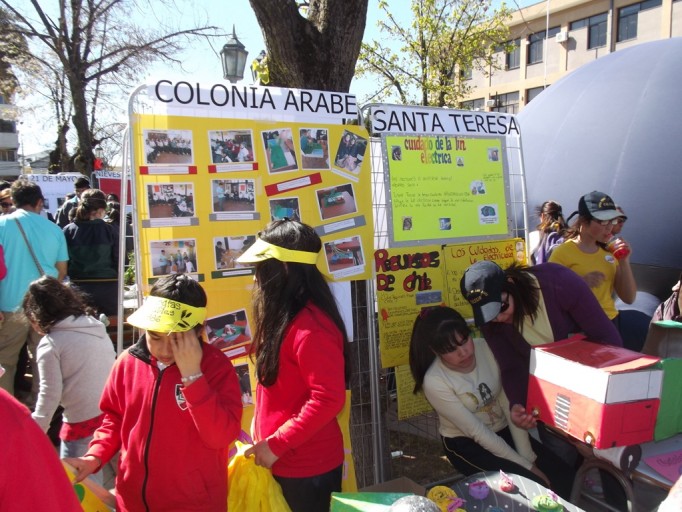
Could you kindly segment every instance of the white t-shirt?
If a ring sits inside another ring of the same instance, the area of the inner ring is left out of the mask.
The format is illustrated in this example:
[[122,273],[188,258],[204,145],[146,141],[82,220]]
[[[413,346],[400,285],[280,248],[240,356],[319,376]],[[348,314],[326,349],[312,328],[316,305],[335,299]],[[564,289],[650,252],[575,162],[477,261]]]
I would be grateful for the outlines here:
[[[468,437],[496,456],[510,460],[530,470],[535,457],[531,448],[527,431],[518,428],[511,423],[509,415],[509,403],[501,385],[499,368],[485,340],[481,339],[473,339],[476,356],[476,367],[471,373],[460,373],[445,366],[438,356],[430,366],[424,378],[423,387],[426,398],[439,415],[439,432],[444,437]],[[518,453],[495,433],[509,425],[515,445],[520,448]]]

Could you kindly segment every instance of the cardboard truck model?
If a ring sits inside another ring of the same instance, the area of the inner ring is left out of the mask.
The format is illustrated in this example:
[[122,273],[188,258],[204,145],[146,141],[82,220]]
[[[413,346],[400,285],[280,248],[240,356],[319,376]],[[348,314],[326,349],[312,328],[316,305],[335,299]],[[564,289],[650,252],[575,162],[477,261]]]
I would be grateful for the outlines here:
[[590,342],[583,336],[577,336],[566,340],[534,347],[531,354],[527,409],[536,415],[537,419],[597,448],[607,448],[637,444],[652,440],[659,406],[662,384],[662,370],[653,367],[660,359],[619,347]]

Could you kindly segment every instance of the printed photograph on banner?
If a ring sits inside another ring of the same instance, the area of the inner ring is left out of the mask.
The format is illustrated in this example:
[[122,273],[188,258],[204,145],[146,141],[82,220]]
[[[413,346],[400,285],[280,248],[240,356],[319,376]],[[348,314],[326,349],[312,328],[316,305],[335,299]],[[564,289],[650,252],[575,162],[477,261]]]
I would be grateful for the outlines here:
[[492,147],[487,149],[488,156],[488,160],[491,162],[495,162],[499,161],[499,149],[495,147]]
[[300,149],[301,165],[302,169],[330,170],[328,139],[328,133],[327,129],[321,128],[304,128],[299,130],[300,142]]
[[300,213],[299,198],[297,197],[292,197],[290,198],[280,198],[269,200],[271,221],[287,218],[291,220],[301,221]]
[[172,184],[151,184],[147,185],[147,196],[149,216],[153,219],[183,217],[191,217],[195,216],[194,205],[194,187],[193,183],[176,183]]
[[150,253],[152,273],[154,277],[171,274],[184,273],[194,273],[199,271],[197,267],[196,239],[176,239],[174,240],[150,241]]
[[360,173],[367,146],[367,139],[364,138],[347,130],[345,130],[343,135],[340,140],[334,161],[334,165],[341,170],[348,171],[356,175]]
[[193,164],[193,139],[191,130],[143,130],[144,146],[144,155],[145,165],[180,164]]
[[208,342],[223,351],[250,343],[251,339],[251,330],[246,314],[246,310],[242,309],[227,313],[208,319],[206,323],[206,333],[208,338]]
[[291,128],[284,128],[277,130],[265,131],[261,132],[264,148],[266,155],[269,173],[277,173],[287,171],[298,170],[298,165],[295,152],[295,148]]
[[391,148],[391,159],[395,161],[399,161],[402,160],[402,148],[398,145],[393,145]]
[[325,220],[349,214],[355,213],[358,211],[355,199],[355,195],[352,184],[346,184],[328,188],[320,189],[316,191],[318,205],[321,219]]
[[413,225],[412,222],[412,216],[403,216],[402,221],[402,227],[403,231],[407,231],[411,230]]
[[480,224],[496,224],[499,222],[498,205],[496,204],[486,204],[482,205],[479,205],[479,220]]
[[253,212],[256,210],[255,201],[255,180],[249,179],[212,179],[211,184],[213,213],[230,212]]
[[247,268],[253,265],[237,263],[236,259],[240,256],[257,240],[255,235],[248,236],[230,236],[214,237],[213,240],[215,259],[215,268],[218,270],[226,270],[243,268]]
[[516,257],[516,261],[521,264],[525,264],[526,262],[526,256],[525,245],[523,241],[517,241],[515,247]]
[[245,407],[249,406],[253,404],[253,399],[249,366],[247,362],[242,364],[235,364],[235,369],[239,380],[242,404]]
[[486,194],[486,190],[484,182],[480,180],[475,180],[471,182],[470,186],[470,190],[472,195],[481,195]]
[[324,243],[325,256],[329,272],[334,273],[356,267],[360,267],[365,265],[365,260],[359,235],[348,238],[340,239]]
[[252,130],[217,130],[208,132],[208,137],[210,146],[211,164],[247,163],[253,163],[255,160]]

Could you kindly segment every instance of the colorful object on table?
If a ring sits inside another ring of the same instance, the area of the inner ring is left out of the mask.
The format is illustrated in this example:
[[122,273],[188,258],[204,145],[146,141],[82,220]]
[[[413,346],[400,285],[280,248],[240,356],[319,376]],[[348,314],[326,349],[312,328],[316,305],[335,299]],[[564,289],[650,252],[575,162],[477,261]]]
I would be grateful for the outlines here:
[[429,490],[426,497],[434,502],[439,508],[441,512],[458,512],[466,501],[458,497],[454,490],[446,486],[435,486]]
[[500,471],[499,489],[504,492],[510,493],[513,492],[516,486],[515,485],[512,478],[501,470]]
[[468,486],[468,491],[471,497],[475,499],[483,500],[488,496],[490,489],[487,483],[481,480],[481,481],[472,482]]
[[447,506],[446,512],[467,512],[463,507],[466,502],[467,501],[459,497],[455,496],[449,498],[449,502]]
[[555,499],[556,495],[555,494],[553,498],[551,495],[538,495],[533,498],[531,502],[533,508],[540,512],[560,512],[564,510],[563,506]]
[[426,497],[422,496],[413,495],[411,496],[407,496],[399,499],[389,508],[389,512],[439,512],[439,507],[432,501]]

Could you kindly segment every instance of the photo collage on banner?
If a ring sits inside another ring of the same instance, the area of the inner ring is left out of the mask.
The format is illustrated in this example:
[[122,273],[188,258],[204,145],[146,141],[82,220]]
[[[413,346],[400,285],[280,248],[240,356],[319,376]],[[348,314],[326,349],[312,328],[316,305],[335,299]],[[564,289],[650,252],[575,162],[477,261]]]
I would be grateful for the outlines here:
[[303,103],[296,104],[294,97],[316,98],[318,109],[334,94],[348,102],[341,94],[282,89],[249,87],[249,94],[262,94],[263,101],[247,107],[241,104],[225,110],[215,105],[202,109],[170,110],[164,113],[132,114],[131,121],[135,168],[135,216],[138,223],[140,268],[137,279],[146,290],[159,277],[174,273],[186,273],[201,282],[208,295],[207,340],[235,360],[247,354],[253,330],[250,302],[254,270],[252,265],[239,263],[237,259],[256,241],[258,234],[270,221],[287,218],[313,225],[324,243],[317,267],[332,281],[365,280],[371,278],[372,269],[367,260],[373,253],[373,232],[368,144],[369,138],[365,129],[356,125],[344,125],[329,116],[319,116],[311,112],[300,112]]

